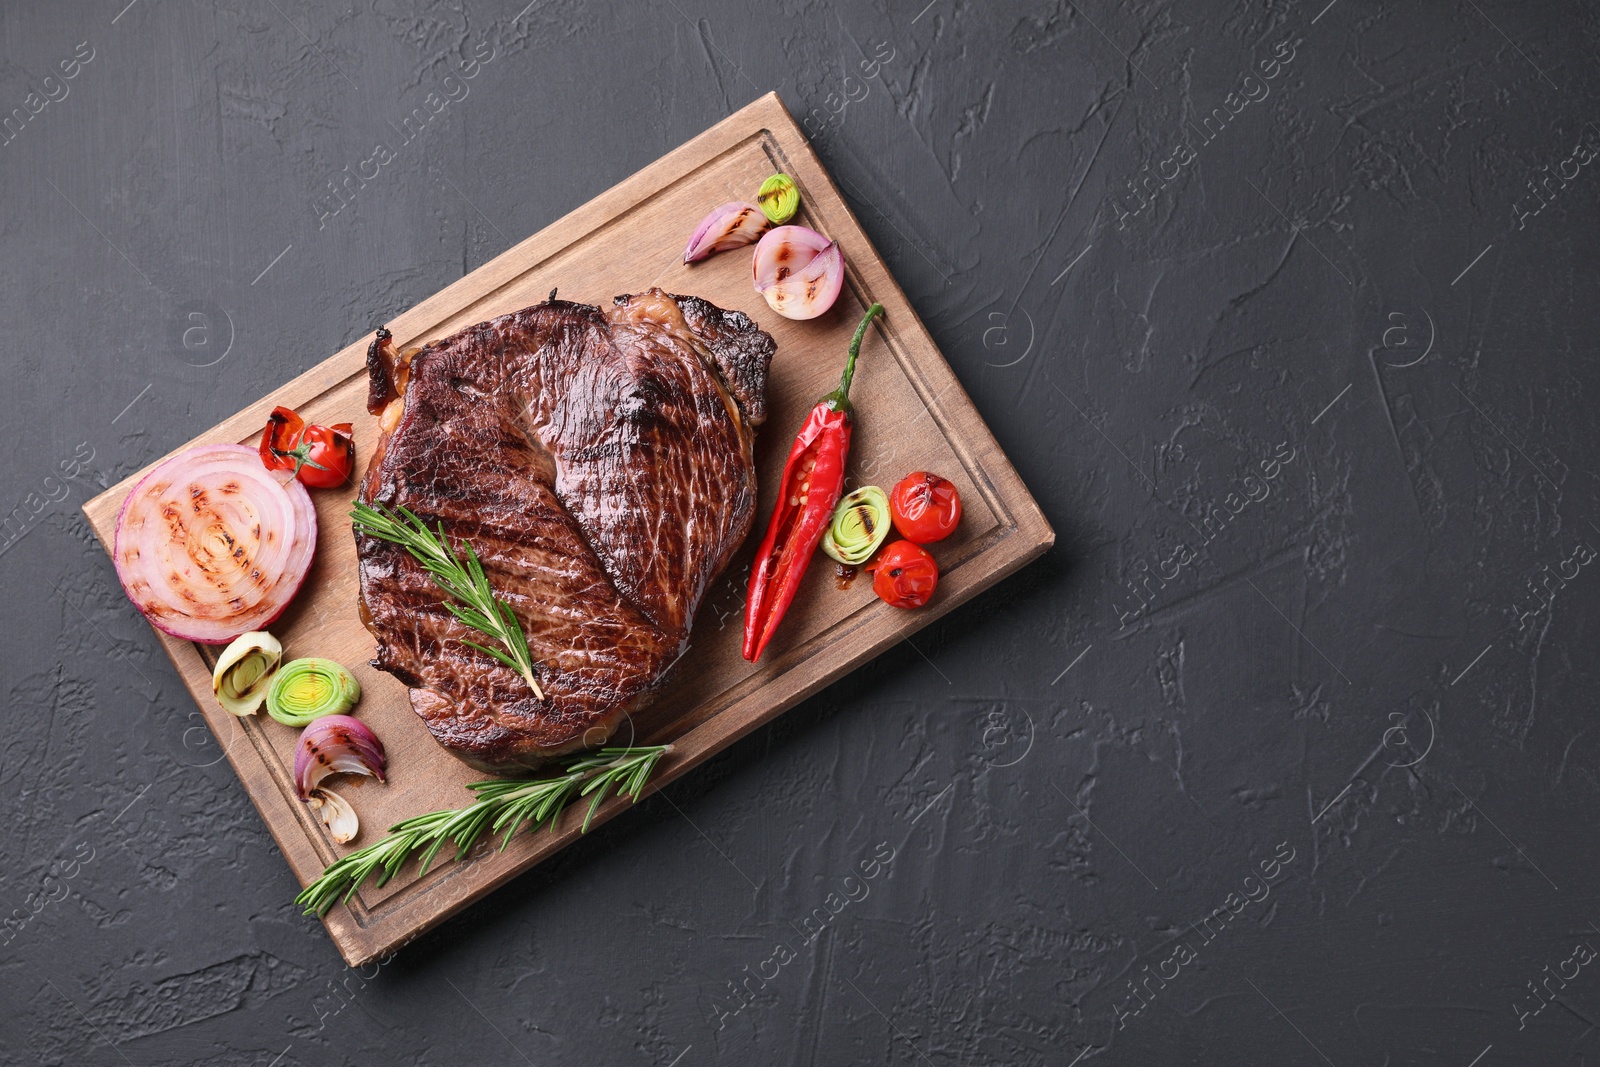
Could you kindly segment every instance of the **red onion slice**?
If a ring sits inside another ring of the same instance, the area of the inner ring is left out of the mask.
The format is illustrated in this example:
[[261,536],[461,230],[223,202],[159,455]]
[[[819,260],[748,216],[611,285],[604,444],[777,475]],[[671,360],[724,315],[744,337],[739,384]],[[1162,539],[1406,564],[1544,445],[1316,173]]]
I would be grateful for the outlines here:
[[328,715],[314,720],[301,734],[295,750],[294,774],[298,795],[305,801],[327,776],[349,773],[373,776],[381,782],[385,781],[386,755],[380,740],[363,722],[347,715]]
[[772,223],[760,207],[744,202],[731,202],[715,209],[704,218],[694,232],[685,250],[683,260],[687,264],[705,259],[713,254],[755,242]]
[[832,306],[841,291],[844,278],[844,258],[837,244],[809,228],[791,225],[779,227],[768,232],[756,246],[753,261],[754,286],[773,310],[790,319],[802,320],[818,317]]
[[298,590],[310,566],[316,543],[316,515],[308,492],[297,481],[279,485],[252,448],[230,443],[189,448],[158,465],[131,490],[119,514],[112,559],[128,598],[155,627],[177,638],[221,645],[248,631],[264,629],[281,615]]

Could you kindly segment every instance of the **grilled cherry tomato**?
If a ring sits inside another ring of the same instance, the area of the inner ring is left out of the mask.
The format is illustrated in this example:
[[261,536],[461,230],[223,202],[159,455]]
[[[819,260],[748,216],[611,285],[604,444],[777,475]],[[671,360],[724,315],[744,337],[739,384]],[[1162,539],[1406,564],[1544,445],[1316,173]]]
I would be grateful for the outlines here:
[[292,409],[280,406],[274,409],[265,428],[259,448],[262,461],[269,470],[292,470],[295,478],[307,486],[328,488],[341,486],[349,480],[354,460],[353,427],[346,423],[331,426],[309,425]]
[[954,484],[939,476],[922,470],[908,475],[895,486],[890,497],[891,516],[895,527],[902,536],[918,544],[926,544],[940,540],[949,535],[959,524],[963,512],[960,497]]
[[930,600],[937,586],[938,569],[933,557],[922,547],[908,540],[891,542],[876,559],[873,587],[876,594],[887,603],[896,607],[909,609],[922,606]]

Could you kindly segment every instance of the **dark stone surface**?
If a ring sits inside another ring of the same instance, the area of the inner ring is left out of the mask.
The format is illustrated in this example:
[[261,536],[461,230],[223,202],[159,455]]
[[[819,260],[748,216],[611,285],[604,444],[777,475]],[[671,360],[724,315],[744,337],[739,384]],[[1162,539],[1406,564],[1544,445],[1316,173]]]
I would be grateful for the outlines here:
[[[0,154],[7,356],[3,664],[5,695],[0,1057],[6,1064],[679,1063],[1543,1064],[1592,1062],[1600,994],[1594,885],[1600,754],[1593,699],[1600,578],[1595,572],[1596,209],[1600,168],[1573,148],[1600,137],[1600,11],[1585,2],[1313,3],[781,3],[757,14],[726,0],[473,2],[456,11],[415,2],[8,3],[0,14],[0,110],[19,108]],[[292,877],[76,509],[87,497],[554,219],[771,87],[814,122],[819,150],[1061,535],[1051,555],[373,971],[347,972],[317,924],[295,914]],[[435,89],[453,99],[335,216],[321,197]],[[493,50],[464,89],[444,76],[483,41]]]

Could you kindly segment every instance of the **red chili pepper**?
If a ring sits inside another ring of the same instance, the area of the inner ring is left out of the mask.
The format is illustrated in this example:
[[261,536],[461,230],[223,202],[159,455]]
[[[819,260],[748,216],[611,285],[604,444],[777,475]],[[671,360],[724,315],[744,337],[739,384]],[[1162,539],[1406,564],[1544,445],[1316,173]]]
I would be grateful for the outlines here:
[[743,657],[754,663],[769,642],[794,597],[810,561],[830,521],[842,491],[851,434],[851,406],[848,395],[861,342],[872,319],[884,312],[881,303],[869,307],[852,339],[839,388],[822,398],[813,408],[790,451],[781,480],[778,501],[751,571],[745,618]]

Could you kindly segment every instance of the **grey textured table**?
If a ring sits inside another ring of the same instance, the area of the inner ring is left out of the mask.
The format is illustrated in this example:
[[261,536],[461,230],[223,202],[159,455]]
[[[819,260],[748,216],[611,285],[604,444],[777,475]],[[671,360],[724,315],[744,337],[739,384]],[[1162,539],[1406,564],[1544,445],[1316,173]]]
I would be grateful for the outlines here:
[[[0,13],[6,432],[0,571],[5,694],[0,1056],[5,1064],[1054,1064],[1545,1064],[1593,1062],[1600,982],[1593,837],[1600,810],[1600,731],[1595,724],[1596,369],[1600,10],[1584,2],[998,3],[781,4],[758,13],[722,0],[494,3],[107,0],[6,5]],[[1047,558],[378,967],[352,973],[291,901],[297,886],[77,510],[82,501],[773,87],[798,116],[1061,536]]]

